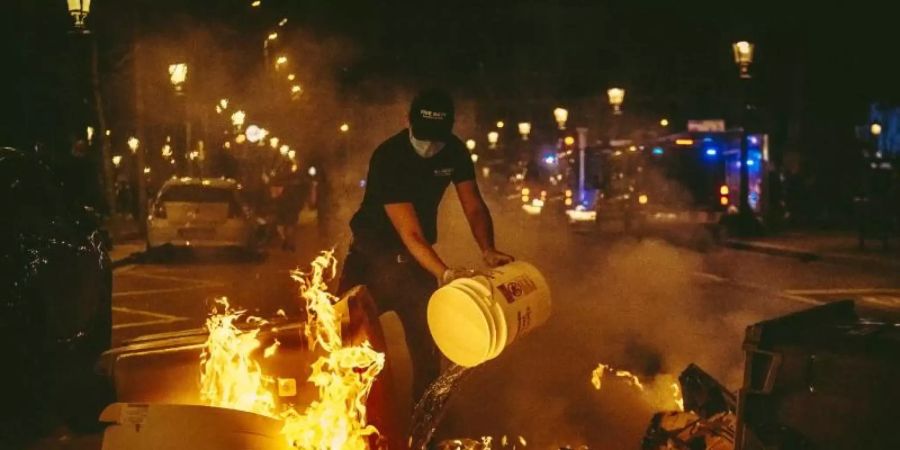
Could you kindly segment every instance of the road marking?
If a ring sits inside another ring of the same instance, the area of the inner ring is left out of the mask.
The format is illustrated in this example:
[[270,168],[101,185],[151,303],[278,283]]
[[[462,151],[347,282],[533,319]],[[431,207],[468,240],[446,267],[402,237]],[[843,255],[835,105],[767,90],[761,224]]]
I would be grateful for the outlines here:
[[133,322],[113,325],[111,329],[117,330],[121,329],[147,326],[156,325],[168,324],[183,321],[188,319],[180,318],[178,319],[164,319],[152,320],[140,322]]
[[740,281],[733,279],[720,276],[715,274],[703,272],[694,272],[695,276],[719,283],[733,285],[748,290],[762,292],[780,297],[780,298],[800,303],[819,306],[826,303],[826,302],[794,294],[789,291],[779,291],[766,286],[753,283]]
[[113,311],[131,314],[143,315],[160,319],[165,319],[169,320],[176,319],[187,319],[183,317],[165,314],[146,310],[136,309],[118,306],[113,306],[112,309]]
[[842,295],[865,294],[877,294],[900,295],[900,289],[888,288],[835,288],[831,289],[813,289],[789,290],[784,292],[794,295]]
[[128,291],[116,292],[111,295],[115,298],[123,297],[147,295],[178,292],[183,291],[210,287],[212,286],[200,285],[194,285],[196,286],[191,286],[172,288],[167,288],[149,289]]
[[111,309],[115,312],[147,316],[154,319],[145,321],[116,324],[111,327],[114,329],[119,329],[171,323],[188,320],[188,318],[184,317],[166,314],[150,311],[117,306],[113,306]]

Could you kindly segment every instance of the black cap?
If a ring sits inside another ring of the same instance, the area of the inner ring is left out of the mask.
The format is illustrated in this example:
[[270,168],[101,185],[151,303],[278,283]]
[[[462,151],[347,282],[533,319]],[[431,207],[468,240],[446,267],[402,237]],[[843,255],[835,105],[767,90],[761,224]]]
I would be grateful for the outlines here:
[[451,138],[455,115],[453,102],[449,94],[439,89],[427,89],[419,93],[412,102],[409,113],[409,122],[411,126],[413,136],[417,139],[446,142]]

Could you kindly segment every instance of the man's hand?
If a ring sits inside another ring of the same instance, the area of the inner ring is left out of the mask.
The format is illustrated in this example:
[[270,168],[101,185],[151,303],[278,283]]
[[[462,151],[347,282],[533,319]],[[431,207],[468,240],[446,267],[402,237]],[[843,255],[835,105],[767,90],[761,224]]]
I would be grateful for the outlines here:
[[513,262],[514,258],[511,256],[495,249],[488,249],[483,252],[483,257],[485,264],[489,267],[493,268],[497,267]]
[[439,286],[443,286],[451,282],[456,279],[461,278],[471,277],[476,275],[478,273],[474,270],[470,269],[455,267],[446,269],[439,280]]

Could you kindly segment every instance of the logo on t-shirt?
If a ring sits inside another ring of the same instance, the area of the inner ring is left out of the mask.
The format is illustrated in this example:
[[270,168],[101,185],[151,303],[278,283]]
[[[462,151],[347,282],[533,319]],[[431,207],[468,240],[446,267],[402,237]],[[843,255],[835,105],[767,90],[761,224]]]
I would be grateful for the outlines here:
[[438,177],[445,177],[452,176],[454,169],[452,168],[441,168],[439,169],[435,169],[434,171],[434,175]]

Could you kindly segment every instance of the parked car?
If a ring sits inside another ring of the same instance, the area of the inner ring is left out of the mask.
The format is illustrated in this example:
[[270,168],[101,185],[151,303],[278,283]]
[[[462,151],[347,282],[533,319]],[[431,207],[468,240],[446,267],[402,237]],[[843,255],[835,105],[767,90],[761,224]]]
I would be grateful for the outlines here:
[[0,448],[19,448],[22,442],[49,432],[64,421],[78,430],[97,423],[97,414],[112,398],[108,379],[98,374],[95,368],[99,355],[110,347],[111,331],[111,290],[112,278],[107,237],[96,214],[72,193],[79,189],[71,183],[87,183],[82,179],[65,175],[73,165],[52,166],[33,153],[0,147],[0,247],[0,340],[4,346],[3,369],[0,374]]
[[164,183],[152,204],[147,221],[147,250],[154,250],[164,246],[192,248],[199,247],[233,247],[251,252],[256,250],[260,225],[254,213],[240,198],[240,185],[231,179],[216,179],[183,177],[171,179]]

